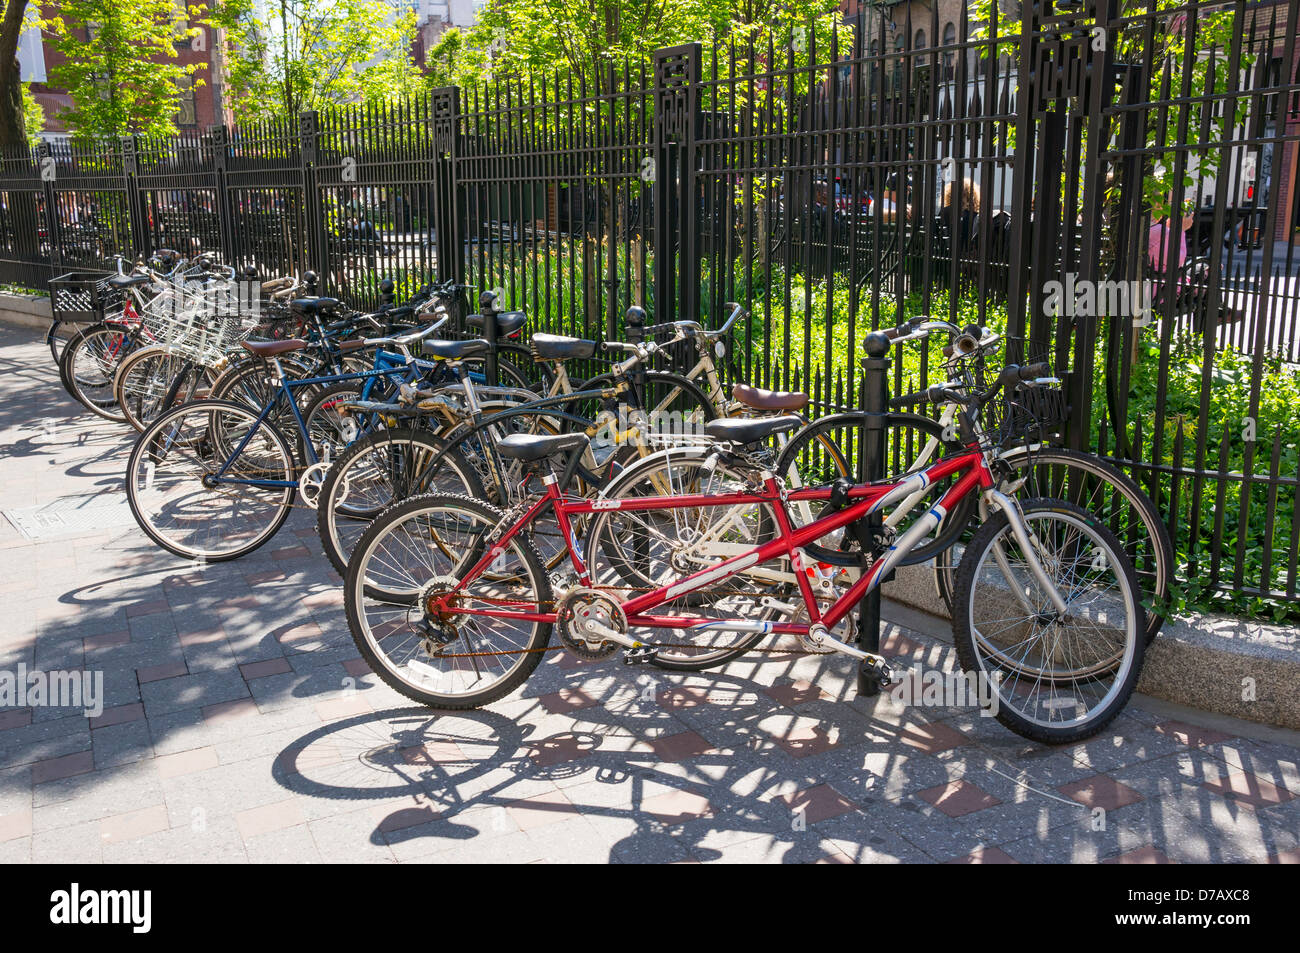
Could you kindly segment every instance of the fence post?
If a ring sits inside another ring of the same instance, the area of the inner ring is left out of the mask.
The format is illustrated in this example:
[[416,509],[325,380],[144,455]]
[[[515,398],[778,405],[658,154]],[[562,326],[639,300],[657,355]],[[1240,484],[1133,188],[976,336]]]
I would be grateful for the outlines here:
[[699,199],[696,193],[696,143],[700,118],[699,95],[702,53],[698,42],[656,51],[654,55],[654,166],[655,320],[660,323],[672,320],[698,320],[700,286]]
[[57,171],[57,161],[54,156],[51,142],[42,140],[37,147],[37,170],[42,190],[45,215],[46,232],[49,240],[51,277],[56,277],[62,263],[55,188]]
[[227,188],[226,172],[229,142],[229,131],[225,125],[211,127],[205,139],[212,156],[216,208],[219,229],[221,254],[226,263],[235,268],[239,256],[238,239],[233,223],[233,217],[229,202],[230,197]]
[[433,148],[433,217],[436,240],[435,246],[438,277],[442,280],[453,280],[458,283],[464,283],[464,260],[460,226],[463,199],[457,186],[456,163],[458,150],[459,88],[452,86],[433,89],[430,94],[429,118]]
[[317,165],[319,161],[319,117],[315,111],[307,110],[299,114],[299,133],[304,202],[306,257],[309,269],[318,273],[322,291],[328,290],[331,281],[328,257],[329,245],[326,229],[326,217],[318,186]]
[[481,293],[479,299],[479,305],[483,326],[482,337],[489,344],[485,359],[485,368],[487,381],[490,386],[498,386],[499,379],[498,368],[498,332],[497,315],[500,303],[495,292],[488,290]]
[[153,234],[139,187],[139,138],[135,136],[124,136],[119,139],[126,201],[131,234],[131,240],[137,254],[146,257],[154,251],[152,240]]
[[[863,343],[865,355],[860,362],[863,372],[861,404],[864,421],[859,445],[857,478],[859,483],[878,481],[884,477],[885,424],[888,407],[888,373],[892,362],[889,356],[891,342],[884,333],[877,331],[867,335]],[[880,647],[880,586],[886,581],[882,580],[860,603],[857,641],[859,649],[878,654]],[[873,541],[877,538],[882,525],[880,515],[875,513],[867,519],[868,535]],[[860,681],[859,693],[872,695],[880,693],[880,685]],[[863,554],[869,558],[875,554]]]

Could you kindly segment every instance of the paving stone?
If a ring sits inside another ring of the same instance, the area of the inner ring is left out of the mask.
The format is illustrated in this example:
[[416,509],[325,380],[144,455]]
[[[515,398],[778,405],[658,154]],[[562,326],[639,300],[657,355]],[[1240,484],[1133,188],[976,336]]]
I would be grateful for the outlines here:
[[237,671],[197,672],[141,685],[141,694],[148,715],[152,716],[190,708],[204,708],[249,697],[248,687]]

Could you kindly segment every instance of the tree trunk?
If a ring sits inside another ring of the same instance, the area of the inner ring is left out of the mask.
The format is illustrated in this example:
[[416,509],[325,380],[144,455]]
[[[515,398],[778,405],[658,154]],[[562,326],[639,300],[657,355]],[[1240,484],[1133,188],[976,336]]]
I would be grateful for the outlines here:
[[0,149],[26,145],[27,140],[22,105],[22,87],[17,56],[17,50],[22,31],[27,0],[7,0],[3,20],[0,24]]

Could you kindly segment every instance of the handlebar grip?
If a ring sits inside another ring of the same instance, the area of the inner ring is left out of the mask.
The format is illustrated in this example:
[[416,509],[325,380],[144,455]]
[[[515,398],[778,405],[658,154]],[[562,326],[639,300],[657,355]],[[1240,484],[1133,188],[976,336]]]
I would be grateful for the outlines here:
[[1040,362],[1020,367],[1020,380],[1025,381],[1050,376],[1050,368],[1048,364],[1044,362]]
[[894,398],[889,401],[889,406],[896,409],[934,400],[933,392],[936,388],[931,388],[923,391],[920,391]]
[[1016,365],[1008,365],[999,376],[1003,386],[1012,386],[1021,382],[1027,381],[1050,375],[1050,368],[1048,364],[1040,362],[1033,364],[1020,366]]

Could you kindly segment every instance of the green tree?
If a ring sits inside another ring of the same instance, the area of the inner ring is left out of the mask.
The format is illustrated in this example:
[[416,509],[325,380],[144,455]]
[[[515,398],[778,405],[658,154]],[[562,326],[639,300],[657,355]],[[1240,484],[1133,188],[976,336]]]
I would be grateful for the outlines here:
[[44,110],[33,94],[30,83],[23,83],[21,93],[23,123],[26,143],[34,148],[40,141],[45,119]]
[[[74,105],[59,114],[77,138],[93,140],[130,134],[165,136],[174,134],[180,79],[189,76],[196,87],[204,81],[194,76],[202,65],[177,63],[177,44],[189,43],[202,32],[197,28],[176,25],[173,0],[62,0],[53,16],[42,21],[42,27],[64,60],[50,71],[53,82],[67,89]],[[197,16],[200,10],[191,7],[191,16]]]
[[833,25],[839,20],[840,0],[488,0],[473,26],[463,37],[447,34],[430,55],[450,77],[465,85],[491,78],[525,78],[559,73],[590,81],[615,64],[643,61],[655,49],[690,41],[735,43],[740,55],[736,68],[743,68],[746,50],[765,51],[771,38],[782,53],[793,53],[797,63],[806,62],[805,52],[811,45],[810,26],[820,42],[828,42]]
[[409,55],[417,27],[412,11],[397,15],[390,5],[366,0],[280,0],[262,4],[252,0],[218,0],[207,13],[207,21],[224,30],[230,47],[227,57],[228,84],[240,92],[234,103],[235,119],[244,121],[296,115],[302,111],[337,103],[374,102],[417,92],[428,86]]

